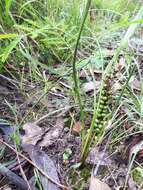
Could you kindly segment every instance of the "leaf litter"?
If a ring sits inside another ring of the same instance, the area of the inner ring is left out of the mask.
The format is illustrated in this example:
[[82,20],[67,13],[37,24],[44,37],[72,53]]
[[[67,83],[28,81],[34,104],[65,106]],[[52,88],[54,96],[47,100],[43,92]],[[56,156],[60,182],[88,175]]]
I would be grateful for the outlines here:
[[89,190],[112,190],[108,185],[97,178],[92,175],[90,181],[90,183]]
[[[76,131],[76,136],[74,133],[70,134],[64,131],[65,124],[63,116],[57,117],[55,115],[53,123],[49,125],[49,121],[51,121],[51,116],[49,120],[47,118],[47,123],[42,122],[38,125],[33,122],[24,124],[22,129],[21,140],[23,148],[26,152],[28,152],[30,159],[35,163],[53,179],[56,179],[57,182],[60,183],[59,172],[59,168],[57,172],[57,164],[60,158],[60,178],[62,175],[62,179],[67,179],[67,175],[68,171],[73,164],[78,162],[79,149],[81,144],[79,134],[81,129],[80,122],[76,122],[73,127],[73,131]],[[95,150],[91,150],[89,154],[87,159],[87,163],[92,166],[96,165],[101,159],[100,166],[109,167],[114,166],[114,160],[110,156],[108,152],[105,152],[104,157],[102,150],[100,151],[96,146]],[[109,181],[113,178],[108,176],[108,180],[105,182],[100,181],[98,178],[91,178],[91,183],[90,188],[94,188],[96,185],[100,188],[104,186],[107,188],[108,186],[106,182],[110,184]],[[39,178],[42,186],[46,189],[48,185],[52,189],[59,189],[59,187],[48,180],[44,176],[39,173]],[[58,105],[60,105],[60,101],[64,98],[60,97],[58,100]],[[54,105],[49,104],[51,109],[55,109]],[[45,151],[40,150],[40,147],[43,147]],[[30,150],[25,149],[28,145]],[[115,180],[118,180],[118,174]],[[67,172],[64,171],[66,167]],[[52,171],[51,174],[47,172]],[[46,163],[43,165],[40,163]],[[63,183],[66,180],[62,180]],[[111,185],[112,188],[115,185]],[[55,106],[57,104],[54,102]],[[50,156],[49,158],[48,153]],[[53,170],[50,169],[53,168]],[[65,160],[66,157],[66,162]]]
[[[57,170],[54,163],[49,157],[48,155],[41,150],[35,146],[31,145],[26,145],[28,146],[24,146],[24,150],[28,153],[32,161],[42,170],[51,178],[54,179],[55,182],[60,183],[59,176],[58,178]],[[60,189],[57,185],[53,183],[40,173],[39,172],[39,176],[42,187],[46,190],[46,189],[49,190],[60,190]]]
[[[23,145],[26,145],[23,149],[28,145],[30,149],[24,150],[29,153],[29,156],[33,162],[37,164],[38,166],[52,177],[56,179],[59,184],[61,179],[65,179],[61,181],[71,181],[66,178],[67,172],[74,163],[78,163],[78,157],[81,143],[78,135],[80,132],[80,123],[76,122],[73,127],[73,131],[76,131],[76,136],[73,134],[69,134],[69,132],[64,132],[65,123],[63,118],[57,118],[54,114],[54,118],[47,118],[38,125],[33,122],[23,125],[23,135],[21,135],[21,141]],[[91,150],[88,156],[87,161],[88,164],[93,166],[97,164],[99,160],[101,160],[100,165],[110,169],[107,174],[94,177],[92,175],[89,183],[89,179],[88,182],[90,185],[89,189],[91,190],[96,188],[108,190],[109,189],[122,188],[122,183],[127,173],[127,165],[121,163],[119,160],[122,156],[118,158],[115,153],[116,161],[116,165],[114,158],[110,157],[110,155],[108,151],[105,152],[104,157],[102,150],[100,151],[96,146],[95,150]],[[53,95],[56,97],[52,98],[53,94],[47,95],[50,96],[42,101],[42,105],[46,105],[46,109],[50,108],[50,111],[65,105],[63,104],[69,103],[70,99],[66,100],[63,90],[62,92],[62,97],[57,91],[61,89],[56,89],[56,94]],[[119,60],[119,63],[116,69],[120,73],[117,73],[117,78],[123,77],[121,72],[124,67],[125,63],[125,59],[122,55]],[[94,90],[94,85],[92,81],[84,83],[86,84],[82,86],[86,93]],[[48,180],[44,176],[40,174],[39,176],[42,186],[46,189],[50,184]],[[135,90],[139,88],[141,82],[134,80],[131,85]],[[129,176],[128,184],[131,190],[135,189],[135,185]],[[115,87],[115,92],[121,89],[121,83],[117,81]],[[51,184],[50,188],[57,189],[59,187],[52,183]],[[121,148],[120,143],[118,143],[117,152]],[[60,172],[56,170],[59,163],[60,165]],[[135,150],[139,144],[135,144],[133,149]],[[136,151],[142,153],[142,147]],[[54,120],[52,124],[48,125],[51,120]],[[106,180],[98,180],[103,178],[104,175]],[[100,81],[96,88],[98,90],[100,83]],[[67,162],[62,162],[66,157]],[[8,133],[9,131],[4,130],[4,133]],[[6,92],[6,96],[10,94],[9,92]],[[43,147],[44,151],[39,148]],[[114,169],[119,170],[114,172]],[[47,172],[52,171],[52,174]],[[111,188],[107,185],[108,183],[111,187]],[[50,98],[51,102],[48,102]],[[119,164],[119,167],[115,166]],[[59,172],[61,178],[59,178]],[[35,112],[38,110],[36,108]],[[119,179],[121,181],[118,183]],[[68,114],[68,111],[65,113]],[[41,163],[45,163],[44,165]],[[114,182],[110,180],[114,180]],[[49,158],[48,153],[50,156]],[[118,169],[121,168],[121,170]]]

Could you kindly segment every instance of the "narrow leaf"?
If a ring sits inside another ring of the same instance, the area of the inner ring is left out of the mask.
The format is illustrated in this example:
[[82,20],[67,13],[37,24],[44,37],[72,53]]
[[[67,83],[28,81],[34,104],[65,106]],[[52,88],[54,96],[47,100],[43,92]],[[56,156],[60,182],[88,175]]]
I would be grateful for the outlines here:
[[5,62],[12,51],[17,45],[20,41],[21,39],[22,38],[17,38],[11,42],[5,49],[2,55],[1,54],[1,58],[2,62]]
[[8,17],[10,5],[12,1],[13,0],[5,0],[5,8],[6,16]]
[[0,34],[0,39],[7,39],[11,38],[16,37],[19,35],[17,34],[16,34],[12,33],[14,34],[10,33],[8,34]]

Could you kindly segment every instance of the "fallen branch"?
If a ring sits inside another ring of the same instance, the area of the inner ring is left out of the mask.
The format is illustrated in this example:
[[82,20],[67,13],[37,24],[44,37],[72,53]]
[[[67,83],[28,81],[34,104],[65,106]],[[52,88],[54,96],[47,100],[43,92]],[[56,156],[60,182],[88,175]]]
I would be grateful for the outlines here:
[[4,176],[5,176],[14,184],[22,190],[27,190],[29,188],[26,182],[24,181],[26,180],[24,180],[13,172],[7,168],[2,164],[0,162],[0,173]]

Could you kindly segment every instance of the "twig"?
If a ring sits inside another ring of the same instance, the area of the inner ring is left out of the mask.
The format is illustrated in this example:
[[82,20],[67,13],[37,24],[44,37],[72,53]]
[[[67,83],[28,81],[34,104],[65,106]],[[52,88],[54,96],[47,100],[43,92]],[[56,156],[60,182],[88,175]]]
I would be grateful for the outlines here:
[[37,124],[48,117],[54,114],[58,113],[62,111],[66,111],[74,106],[69,106],[62,108],[49,113],[43,116],[33,123],[36,124]]
[[28,188],[28,190],[32,190],[29,183],[27,178],[25,174],[21,165],[21,164],[18,152],[16,143],[14,143],[15,145],[16,155],[19,166],[21,174],[23,178],[27,184]]
[[5,176],[13,183],[22,190],[27,190],[28,188],[28,186],[26,182],[20,177],[13,172],[7,168],[2,164],[0,162],[0,173],[4,176]]
[[[49,180],[53,183],[62,188],[65,190],[68,190],[69,188],[59,183],[53,179],[48,175],[40,168],[33,162],[22,154],[18,152],[18,155],[25,159],[26,160],[34,167],[43,175]],[[13,152],[17,153],[16,150],[7,143],[0,139],[1,144],[2,143],[13,151]]]
[[[19,163],[18,162],[14,162],[14,163],[8,166],[8,169],[14,171],[12,172],[19,170]],[[20,158],[20,165],[24,166],[28,163],[27,162],[26,160],[22,158],[21,160]]]

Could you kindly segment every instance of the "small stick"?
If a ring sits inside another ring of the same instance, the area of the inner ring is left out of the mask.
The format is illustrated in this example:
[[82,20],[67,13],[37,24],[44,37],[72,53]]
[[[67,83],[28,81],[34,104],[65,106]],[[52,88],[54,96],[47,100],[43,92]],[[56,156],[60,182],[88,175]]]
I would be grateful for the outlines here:
[[14,143],[15,145],[16,155],[19,166],[20,170],[21,173],[23,178],[27,184],[28,188],[28,190],[32,190],[29,183],[27,178],[21,165],[19,156],[16,143]]
[[[15,162],[12,164],[11,164],[7,167],[8,169],[14,171],[12,172],[19,170],[19,163],[17,161]],[[22,158],[21,160],[20,158],[20,162],[21,166],[24,166],[28,163],[27,162],[26,160]]]

